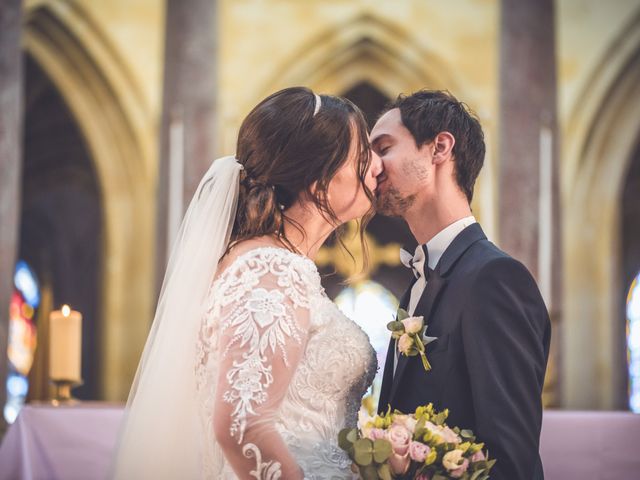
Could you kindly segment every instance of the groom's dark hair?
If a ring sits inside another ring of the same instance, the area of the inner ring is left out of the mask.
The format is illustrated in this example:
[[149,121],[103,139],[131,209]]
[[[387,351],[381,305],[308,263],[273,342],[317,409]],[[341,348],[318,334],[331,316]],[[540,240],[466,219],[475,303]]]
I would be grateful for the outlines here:
[[392,103],[388,107],[386,111],[396,108],[400,110],[402,122],[412,135],[418,148],[434,140],[437,134],[444,131],[451,133],[455,138],[453,153],[457,183],[471,204],[475,182],[484,163],[485,151],[484,135],[479,120],[466,104],[457,100],[449,91],[422,90],[407,96],[401,95]]

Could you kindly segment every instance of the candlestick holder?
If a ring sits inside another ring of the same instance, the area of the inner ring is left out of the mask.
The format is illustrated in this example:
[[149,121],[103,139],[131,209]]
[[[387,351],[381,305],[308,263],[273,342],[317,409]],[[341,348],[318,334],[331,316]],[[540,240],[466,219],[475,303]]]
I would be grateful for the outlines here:
[[55,379],[51,379],[51,381],[54,385],[55,389],[54,397],[51,401],[52,405],[56,406],[65,405],[73,405],[80,402],[72,396],[72,389],[83,384],[82,380]]

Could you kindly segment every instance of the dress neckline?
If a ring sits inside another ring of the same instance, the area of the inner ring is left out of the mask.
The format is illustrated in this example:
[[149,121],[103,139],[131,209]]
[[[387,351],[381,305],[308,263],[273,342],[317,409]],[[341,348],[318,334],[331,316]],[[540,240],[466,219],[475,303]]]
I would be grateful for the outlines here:
[[263,252],[271,252],[275,254],[292,257],[299,263],[320,282],[320,276],[315,263],[308,257],[298,253],[293,252],[285,248],[281,247],[265,245],[266,246],[257,246],[246,251],[238,255],[213,281],[212,286],[216,284],[225,278],[237,271],[242,263],[242,261],[258,255]]

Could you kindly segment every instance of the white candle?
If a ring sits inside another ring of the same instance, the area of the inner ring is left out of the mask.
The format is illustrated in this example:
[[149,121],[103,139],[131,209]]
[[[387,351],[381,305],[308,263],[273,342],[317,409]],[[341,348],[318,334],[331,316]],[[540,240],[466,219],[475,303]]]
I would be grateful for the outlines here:
[[61,310],[52,311],[50,315],[50,355],[49,359],[50,367],[50,378],[56,380],[81,381],[81,361],[82,315],[77,311],[71,310],[68,305],[64,305]]

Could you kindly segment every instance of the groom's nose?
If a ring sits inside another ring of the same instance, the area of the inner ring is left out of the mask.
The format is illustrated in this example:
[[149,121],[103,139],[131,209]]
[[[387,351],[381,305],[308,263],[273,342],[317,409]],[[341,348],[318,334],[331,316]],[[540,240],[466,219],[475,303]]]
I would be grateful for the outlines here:
[[371,172],[374,177],[376,177],[380,175],[384,169],[384,167],[381,159],[373,150],[371,153],[372,157],[371,164]]

